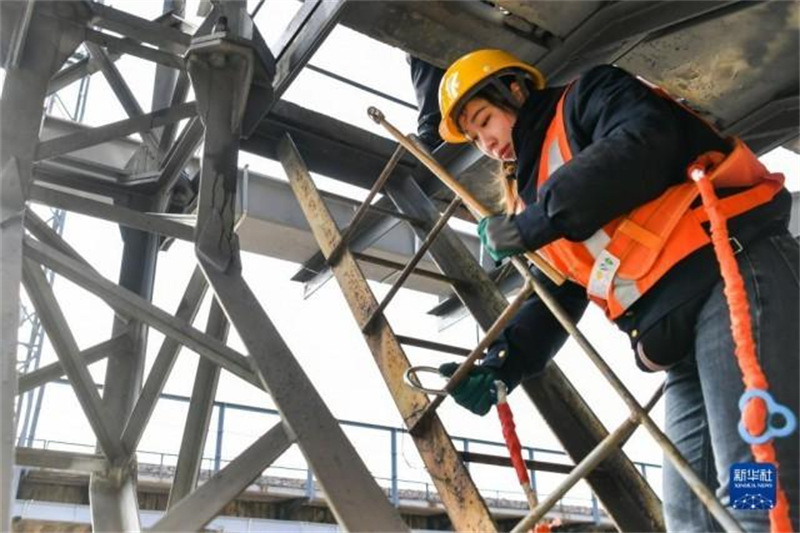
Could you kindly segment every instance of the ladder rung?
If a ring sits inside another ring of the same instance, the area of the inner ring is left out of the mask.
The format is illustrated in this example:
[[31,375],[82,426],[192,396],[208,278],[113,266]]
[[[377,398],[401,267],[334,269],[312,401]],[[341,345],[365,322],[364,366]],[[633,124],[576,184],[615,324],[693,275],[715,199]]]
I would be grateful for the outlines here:
[[[355,228],[361,221],[354,216],[350,224],[345,228],[341,239],[330,253],[326,261],[330,265],[334,264],[338,259],[343,249],[355,235]],[[393,218],[405,221],[414,226],[420,226],[425,222],[416,217],[394,210],[371,204],[364,207],[365,210],[381,214]],[[342,196],[329,193],[325,193],[322,198],[328,199],[349,200],[349,198]]]
[[384,215],[406,221],[414,225],[420,225],[424,222],[421,219],[408,215],[399,211],[381,207],[376,205],[370,205],[368,209],[377,213],[384,214]]
[[328,260],[329,264],[335,263],[354,234],[357,227],[370,207],[373,199],[378,192],[392,174],[404,151],[403,146],[398,146],[394,152],[366,197],[355,213],[350,223],[342,233],[340,242],[334,248],[329,255]]
[[[509,457],[499,456],[477,453],[466,451],[462,451],[457,453],[463,461],[484,464],[499,466],[513,466]],[[571,472],[575,465],[531,460],[524,460],[525,465],[531,470],[567,474]]]
[[381,315],[391,301],[425,255],[432,244],[446,225],[448,221],[461,202],[460,198],[456,197],[441,216],[424,240],[414,255],[404,267],[400,275],[384,298],[362,326],[362,330],[371,326],[375,317]]
[[444,389],[444,394],[438,395],[423,409],[415,420],[406,422],[409,426],[409,432],[413,435],[427,424],[425,419],[429,419],[445,399],[469,373],[471,369],[479,358],[483,357],[485,351],[490,345],[502,332],[529,296],[533,289],[531,283],[526,283],[524,288],[506,308],[485,334],[478,344],[450,377]]
[[461,356],[467,356],[472,351],[469,349],[459,347],[407,336],[396,335],[396,337],[401,344],[418,347],[435,351]]
[[[398,270],[402,270],[405,265],[401,263],[374,256],[358,252],[352,252],[352,254],[356,260],[370,263]],[[413,273],[420,276],[451,284],[456,283],[458,280],[439,273],[427,270],[414,268]]]

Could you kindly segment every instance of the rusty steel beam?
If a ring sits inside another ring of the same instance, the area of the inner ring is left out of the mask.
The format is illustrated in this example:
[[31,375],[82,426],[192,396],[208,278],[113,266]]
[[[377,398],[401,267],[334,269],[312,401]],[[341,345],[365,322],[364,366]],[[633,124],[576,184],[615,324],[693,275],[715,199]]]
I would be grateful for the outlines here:
[[[433,415],[424,429],[412,437],[436,487],[455,529],[459,531],[497,531],[485,502],[476,487],[438,416]],[[372,327],[364,336],[385,381],[404,420],[413,420],[430,403],[425,395],[404,385],[403,376],[410,364],[398,340],[384,316],[375,317]],[[292,187],[323,254],[328,258],[342,237],[341,233],[312,181],[307,168],[291,139],[287,136],[281,144],[281,159]],[[379,305],[353,255],[348,249],[343,249],[333,267],[333,272],[359,326],[364,325],[372,313]]]

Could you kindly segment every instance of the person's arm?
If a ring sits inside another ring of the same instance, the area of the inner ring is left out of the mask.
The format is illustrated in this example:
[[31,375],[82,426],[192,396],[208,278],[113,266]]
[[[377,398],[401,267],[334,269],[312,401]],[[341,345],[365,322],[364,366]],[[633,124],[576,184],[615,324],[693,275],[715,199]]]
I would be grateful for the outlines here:
[[[496,369],[498,374],[509,387],[513,388],[523,379],[541,372],[547,364],[560,350],[567,338],[567,333],[541,299],[534,293],[523,305],[500,336],[490,347],[486,356],[483,360],[482,366]],[[568,281],[558,287],[537,270],[534,274],[540,280],[568,314],[573,322],[577,322],[583,314],[588,303],[584,287]]]
[[527,249],[537,249],[561,237],[574,241],[585,240],[606,223],[659,196],[663,191],[683,178],[687,154],[686,144],[682,135],[680,113],[685,113],[623,70],[613,67],[596,67],[583,75],[572,88],[566,99],[564,111],[571,144],[585,147],[553,174],[539,191],[537,200],[515,219]]
[[[533,295],[525,302],[498,339],[492,343],[480,364],[474,367],[451,393],[457,403],[476,414],[485,415],[496,401],[495,380],[502,380],[510,390],[514,389],[523,379],[541,372],[565,342],[567,334],[546,306],[537,296]],[[558,287],[537,270],[534,275],[541,280],[570,316],[572,320],[578,322],[588,303],[583,288],[569,281]],[[458,367],[458,362],[441,364],[439,371],[446,376],[452,376]]]

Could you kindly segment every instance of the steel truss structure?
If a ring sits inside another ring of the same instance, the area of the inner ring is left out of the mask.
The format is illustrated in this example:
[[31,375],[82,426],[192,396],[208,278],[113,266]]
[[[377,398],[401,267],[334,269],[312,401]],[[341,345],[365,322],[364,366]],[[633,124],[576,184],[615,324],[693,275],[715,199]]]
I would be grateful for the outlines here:
[[[3,19],[17,21],[3,96],[2,224],[3,252],[3,439],[14,438],[13,412],[16,375],[7,355],[16,352],[17,313],[9,309],[18,302],[20,276],[59,358],[59,374],[67,375],[96,436],[106,465],[93,471],[90,483],[93,528],[97,531],[140,530],[134,471],[135,449],[182,344],[207,357],[199,367],[168,511],[153,530],[199,530],[294,442],[299,445],[325,491],[331,508],[342,526],[350,530],[406,530],[406,526],[384,495],[241,277],[237,237],[232,229],[239,143],[243,130],[261,118],[272,100],[279,98],[299,69],[294,53],[307,60],[316,47],[290,43],[285,52],[293,60],[274,61],[240,0],[216,4],[205,24],[193,36],[170,24],[170,17],[152,23],[99,4],[79,2],[3,4]],[[126,205],[113,206],[40,187],[31,178],[34,163],[134,132],[140,133],[145,143],[130,164],[142,178],[135,183],[151,189]],[[283,420],[203,486],[195,490],[202,446],[221,366],[269,392],[282,414]],[[39,142],[42,105],[52,79],[81,42],[92,56],[82,67],[100,70],[131,119],[79,135]],[[129,228],[124,231],[123,267],[118,285],[102,278],[56,234],[25,210],[25,200],[31,198],[96,215],[114,214]],[[86,366],[95,354],[81,353],[41,267],[46,267],[103,298],[117,313],[110,343],[121,337],[112,355],[107,344],[103,355],[109,358],[104,397],[100,397]],[[150,304],[159,234],[194,241],[199,263],[174,316]],[[159,76],[172,76],[172,94],[163,110],[145,115],[113,62],[112,53],[129,53],[159,63]],[[202,141],[204,157],[200,175],[200,197],[194,229],[141,211],[164,212],[173,187],[190,156]],[[145,381],[143,371],[146,328],[154,327],[167,334],[152,370]],[[9,528],[13,442],[3,442],[3,528]],[[215,293],[206,333],[195,330],[190,324],[209,286]],[[250,352],[245,357],[224,345],[230,319]],[[315,10],[317,20],[331,30],[337,10],[321,4]],[[191,116],[190,123],[173,143],[163,127]],[[198,102],[184,105],[188,78],[194,86]],[[106,28],[125,36],[119,38],[94,28]],[[23,237],[23,222],[31,234]]]
[[[490,531],[498,529],[445,429],[425,395],[405,386],[402,377],[409,364],[401,344],[425,344],[421,340],[397,338],[382,313],[424,254],[430,254],[445,280],[484,330],[489,332],[509,302],[446,223],[450,215],[464,216],[455,200],[441,214],[433,199],[442,192],[415,161],[392,143],[279,100],[337,22],[384,31],[375,18],[380,2],[364,3],[356,11],[347,0],[306,0],[273,51],[268,48],[241,0],[213,2],[203,23],[195,31],[182,20],[183,1],[165,0],[165,14],[151,21],[96,3],[78,0],[60,2],[2,1],[4,80],[2,99],[0,178],[1,317],[0,525],[10,531],[14,462],[24,462],[31,451],[15,447],[14,405],[17,395],[66,375],[97,438],[98,453],[90,459],[36,454],[36,462],[58,469],[91,470],[90,493],[93,531],[140,531],[134,454],[182,345],[201,355],[167,511],[153,527],[154,531],[199,530],[293,443],[301,448],[343,530],[402,531],[409,529],[366,468],[242,276],[238,235],[234,232],[238,151],[245,148],[281,160],[322,252],[304,265],[317,278],[335,275],[457,530]],[[584,475],[620,529],[628,531],[664,530],[659,500],[619,447],[638,424],[644,424],[664,447],[670,448],[645,412],[617,382],[632,411],[631,419],[609,434],[555,364],[523,386],[577,465],[565,480],[563,491]],[[268,392],[283,419],[207,482],[196,487],[201,457],[221,368]],[[610,50],[612,44],[642,36],[644,19],[667,19],[659,31],[699,18],[736,10],[725,2],[686,2],[675,8],[662,1],[644,7],[611,7],[563,42],[533,30],[524,42],[534,51],[549,50],[541,64],[557,76],[566,77],[569,54],[590,48]],[[51,139],[40,139],[45,97],[95,71],[105,77],[129,119]],[[30,200],[114,221],[123,226],[123,260],[118,284],[104,278],[26,206]],[[377,303],[357,264],[358,253],[374,240],[376,232],[407,221],[423,243],[383,302]],[[53,271],[103,299],[116,313],[109,340],[81,352],[42,268]],[[178,308],[171,314],[151,304],[157,254],[164,238],[193,241],[197,263]],[[17,377],[16,354],[20,289],[23,285],[59,358],[57,363]],[[341,235],[308,174],[308,167],[374,190],[351,224]],[[124,164],[125,172],[99,176],[77,166],[64,169],[67,154],[138,132],[143,141]],[[144,114],[114,62],[125,53],[157,63],[153,111]],[[181,176],[196,173],[199,186],[192,226],[166,213]],[[453,174],[481,170],[475,152],[437,153]],[[145,345],[149,327],[166,335],[149,375],[144,375]],[[86,366],[101,358],[109,359],[101,398]],[[208,292],[213,301],[204,333],[191,325]],[[421,7],[428,27],[444,20],[447,8]],[[246,355],[229,348],[225,342],[231,325],[245,343]],[[738,528],[714,500],[705,501],[730,530]],[[483,2],[464,3],[476,22],[486,19]],[[547,290],[523,268],[524,282],[543,295]],[[628,22],[602,34],[595,29],[620,17]],[[545,499],[526,523],[540,517],[555,496]],[[83,43],[89,55],[64,66]],[[201,144],[204,154],[197,170],[189,160]],[[383,185],[387,197],[371,206],[372,195]],[[92,200],[84,192],[112,198],[112,204]],[[586,350],[601,367],[603,362],[586,342]],[[477,23],[474,34],[479,41],[485,30]],[[185,102],[190,85],[197,102]],[[403,2],[386,9],[409,9]],[[180,133],[176,123],[189,119]],[[583,339],[572,324],[569,332]]]

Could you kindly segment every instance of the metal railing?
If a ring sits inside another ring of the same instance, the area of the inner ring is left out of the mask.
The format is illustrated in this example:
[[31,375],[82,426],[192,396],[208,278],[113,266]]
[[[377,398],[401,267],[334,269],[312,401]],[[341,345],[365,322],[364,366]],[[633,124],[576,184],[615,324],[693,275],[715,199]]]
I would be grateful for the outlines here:
[[[389,445],[386,455],[389,465],[390,476],[373,474],[394,505],[398,506],[403,496],[418,498],[433,503],[440,503],[436,488],[432,482],[405,478],[397,454],[408,431],[404,428],[347,420],[339,420],[342,427],[364,429],[386,434]],[[213,455],[203,457],[201,464],[201,479],[209,477],[225,467],[232,459],[228,459],[224,449],[231,436],[243,437],[243,433],[225,428],[226,412],[250,413],[259,415],[278,416],[278,410],[230,402],[215,401],[216,418],[223,423],[209,434],[209,438],[215,437]],[[141,449],[136,451],[141,473],[166,481],[172,478],[178,457],[177,453]],[[272,465],[264,471],[264,476],[255,483],[269,485],[269,478],[296,479],[300,481],[296,487],[303,490],[307,498],[312,499],[318,492],[313,482],[313,474],[307,465],[301,466]],[[596,495],[590,491],[590,497],[578,497],[564,494],[551,509],[563,517],[585,517],[589,514],[595,522],[599,522],[602,514]],[[494,486],[480,486],[480,493],[488,500],[492,500],[499,508],[503,502],[514,508],[517,502],[521,511],[527,507],[524,496],[519,490],[508,490]],[[35,448],[84,453],[95,453],[95,444],[70,442],[54,439],[29,439],[26,445]],[[452,440],[460,452],[474,452],[477,448],[498,448],[498,454],[502,454],[506,448],[503,442],[472,438],[453,435]],[[524,457],[531,459],[552,458],[558,464],[569,457],[562,450],[528,446],[522,446]],[[661,465],[644,461],[632,461],[651,486],[660,481],[660,477],[653,474],[661,470]],[[183,403],[189,403],[189,397],[164,393],[161,399]],[[530,470],[531,482],[534,487],[541,484],[541,479],[537,480],[536,471]],[[416,467],[405,465],[406,473],[417,472]],[[371,442],[381,442],[382,436],[369,438]],[[539,494],[544,498],[549,495],[549,491],[543,491]],[[56,380],[55,384],[69,384],[64,380]],[[583,513],[577,511],[582,508],[588,511]],[[567,461],[562,463],[571,467]]]

